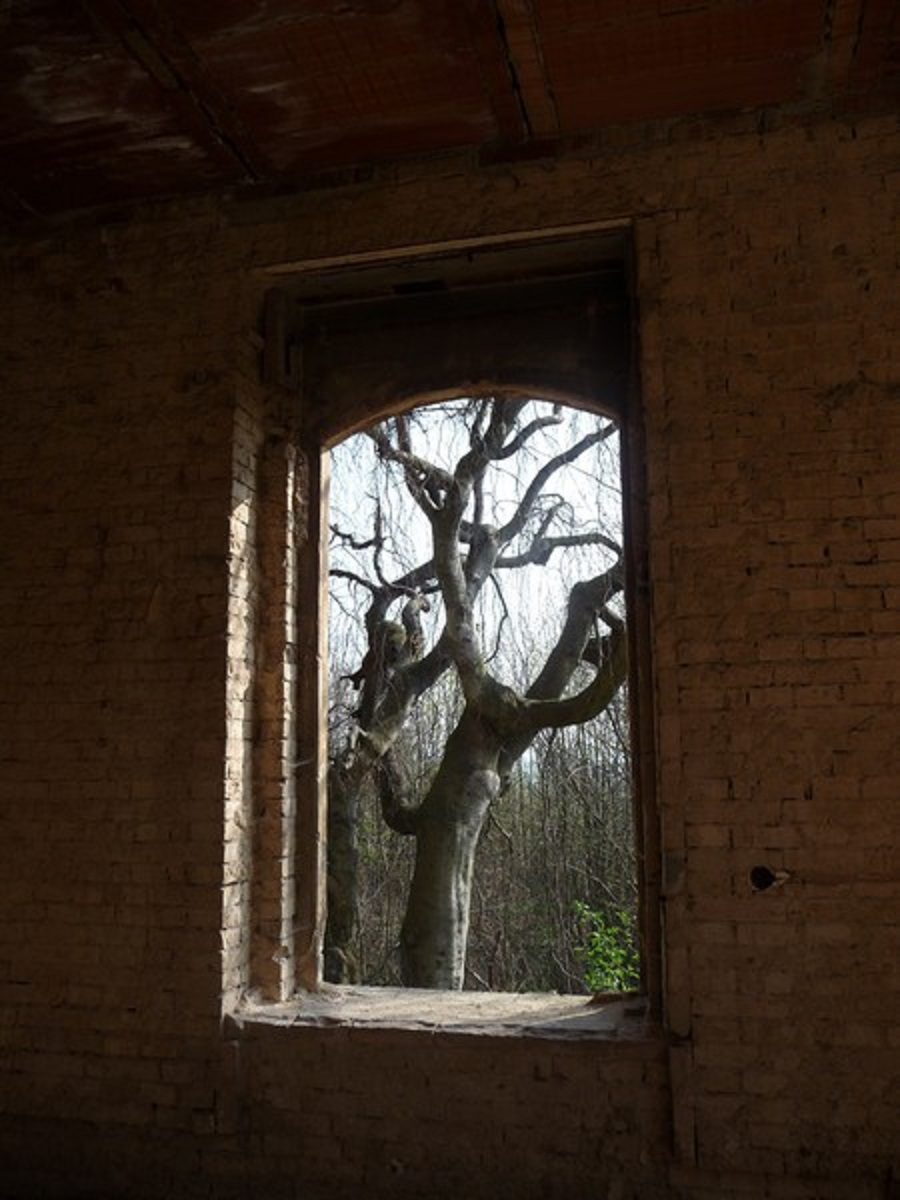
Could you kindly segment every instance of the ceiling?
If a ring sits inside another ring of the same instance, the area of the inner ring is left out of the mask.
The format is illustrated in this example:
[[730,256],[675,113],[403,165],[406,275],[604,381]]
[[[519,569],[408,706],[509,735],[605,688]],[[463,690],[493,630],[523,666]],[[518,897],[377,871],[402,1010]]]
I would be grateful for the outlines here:
[[900,0],[0,0],[0,210],[9,222],[88,206],[233,186],[290,187],[325,171],[345,171],[403,157],[471,147],[487,159],[544,153],[614,123],[782,104],[799,110],[885,108],[900,99]]

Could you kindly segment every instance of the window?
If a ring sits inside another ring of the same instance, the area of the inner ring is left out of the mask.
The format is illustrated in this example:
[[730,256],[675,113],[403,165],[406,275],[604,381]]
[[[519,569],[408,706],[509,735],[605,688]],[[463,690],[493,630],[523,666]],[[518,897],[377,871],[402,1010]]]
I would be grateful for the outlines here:
[[[244,676],[235,667],[235,735],[230,802],[233,868],[226,878],[226,998],[253,991],[271,1001],[288,1000],[296,987],[315,990],[321,982],[325,902],[326,651],[323,622],[326,536],[322,518],[328,495],[328,449],[349,433],[422,400],[439,401],[461,396],[536,396],[589,408],[596,396],[623,424],[626,458],[635,452],[629,336],[631,318],[626,283],[626,236],[621,229],[592,235],[449,251],[445,254],[358,265],[354,271],[322,264],[287,282],[268,302],[266,352],[268,379],[278,381],[277,402],[267,396],[269,437],[258,438],[248,520],[236,522],[246,549],[236,546],[235,627],[253,626],[252,655],[244,654]],[[641,608],[634,604],[635,557],[640,554],[634,512],[628,547],[632,710],[643,703],[635,663],[641,653]],[[644,958],[650,977],[654,974],[652,943]],[[646,788],[637,820],[641,844]],[[633,727],[647,730],[647,713]],[[647,756],[637,755],[638,773]]]
[[[486,396],[415,407],[341,443],[333,452],[330,514],[328,872],[325,978],[334,982],[562,993],[635,989],[639,981],[635,914],[636,890],[626,678],[627,668],[618,426],[609,416],[521,397]],[[453,622],[448,569],[463,582],[456,600],[462,619]]]

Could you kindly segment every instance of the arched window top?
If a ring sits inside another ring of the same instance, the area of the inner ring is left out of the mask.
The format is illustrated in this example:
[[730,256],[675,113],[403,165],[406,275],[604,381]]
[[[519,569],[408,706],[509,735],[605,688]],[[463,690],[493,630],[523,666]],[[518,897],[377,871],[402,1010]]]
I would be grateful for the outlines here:
[[332,280],[305,281],[270,291],[267,301],[267,358],[270,378],[300,392],[300,427],[306,440],[326,447],[379,418],[431,401],[478,395],[539,397],[617,417],[623,416],[630,385],[631,323],[624,250],[620,241],[580,244],[545,250],[538,262],[506,254],[501,263],[489,258],[487,267],[452,260],[421,264],[411,277],[408,266],[380,272],[377,289],[358,281],[356,291],[337,288]]
[[420,394],[397,396],[383,406],[376,405],[367,397],[361,409],[361,417],[353,419],[346,428],[335,429],[329,421],[328,433],[321,438],[323,448],[331,449],[367,427],[390,418],[419,409],[465,400],[477,399],[520,400],[561,406],[565,408],[590,412],[619,424],[622,416],[619,406],[600,403],[595,398],[572,394],[559,389],[505,386],[495,379],[484,379],[475,390],[467,385],[451,386],[437,391]]

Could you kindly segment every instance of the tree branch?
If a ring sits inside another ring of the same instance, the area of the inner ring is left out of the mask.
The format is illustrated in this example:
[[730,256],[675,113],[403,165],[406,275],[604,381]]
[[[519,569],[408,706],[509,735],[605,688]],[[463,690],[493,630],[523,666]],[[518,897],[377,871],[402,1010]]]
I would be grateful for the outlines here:
[[514,427],[519,414],[528,402],[523,399],[495,399],[491,406],[490,420],[483,436],[470,438],[470,451],[460,459],[454,472],[454,477],[459,487],[465,491],[467,497],[472,482],[477,474],[483,474],[489,462],[502,456],[503,447],[507,437]]
[[545,565],[555,550],[577,546],[602,545],[620,556],[622,550],[615,541],[598,532],[593,533],[562,535],[551,537],[536,535],[528,549],[518,555],[500,556],[496,559],[495,567],[505,569],[516,568],[528,565]]
[[[625,676],[625,661],[619,657],[626,647],[625,623],[608,610],[607,601],[624,587],[624,570],[620,561],[598,576],[575,585],[570,591],[564,627],[538,675],[526,693],[520,727],[505,739],[500,762],[501,779],[507,780],[514,765],[533,741],[540,729],[575,723],[584,718],[572,717],[574,711],[587,711],[596,716],[612,698]],[[612,631],[609,639],[604,639],[609,649],[606,657],[601,660],[599,645],[596,651],[597,676],[577,698],[559,699],[580,664],[591,661],[590,640],[598,616],[602,616]]]
[[409,801],[406,780],[391,749],[382,756],[378,765],[378,789],[381,813],[384,820],[388,827],[397,833],[406,836],[415,835],[418,825],[419,805]]
[[449,652],[457,668],[464,694],[468,700],[477,693],[484,671],[481,651],[475,634],[472,616],[472,601],[465,572],[461,562],[458,545],[459,503],[447,507],[433,518],[434,542],[434,563],[444,602],[446,618],[445,634]]
[[585,722],[596,716],[608,706],[624,679],[627,667],[627,643],[624,624],[619,624],[606,641],[608,651],[594,677],[584,689],[571,697],[555,700],[531,700],[527,705],[530,726],[536,732],[541,729],[562,727]]
[[607,611],[608,601],[624,587],[624,568],[620,560],[605,571],[590,579],[574,585],[570,591],[565,622],[559,637],[548,655],[543,667],[526,694],[526,698],[532,700],[553,699],[560,696],[583,658],[584,649],[593,630],[596,618]]
[[546,483],[561,468],[575,461],[590,448],[611,436],[616,430],[615,424],[611,423],[587,435],[573,446],[548,461],[536,474],[526,491],[515,513],[508,523],[498,531],[498,539],[501,545],[505,545],[522,531],[536,501]]
[[517,452],[539,431],[544,428],[561,424],[563,419],[557,412],[554,415],[535,419],[521,429],[517,435],[499,450],[491,455],[492,460],[501,461],[510,457]]
[[[453,476],[447,472],[408,450],[392,444],[382,425],[376,426],[367,431],[382,459],[396,463],[403,468],[408,491],[419,507],[430,516],[440,504],[441,493],[450,490],[454,481]],[[408,445],[408,430],[401,435]],[[401,424],[401,430],[407,428]]]
[[335,523],[329,526],[331,533],[355,551],[360,551],[372,548],[376,545],[376,537],[374,536],[365,540],[357,540],[351,533],[341,530]]
[[351,571],[340,568],[330,568],[329,573],[330,577],[346,579],[359,585],[366,589],[371,593],[377,594],[381,589],[371,581]]

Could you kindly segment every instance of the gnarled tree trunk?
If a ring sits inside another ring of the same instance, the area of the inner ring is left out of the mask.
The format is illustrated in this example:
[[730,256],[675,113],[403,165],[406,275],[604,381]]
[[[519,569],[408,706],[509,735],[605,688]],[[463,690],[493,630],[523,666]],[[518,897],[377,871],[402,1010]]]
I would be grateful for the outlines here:
[[467,711],[449,739],[442,762],[420,809],[416,824],[416,861],[401,934],[401,968],[405,986],[450,989],[463,987],[473,871],[479,837],[491,804],[501,790],[498,764],[500,745],[481,717]]

